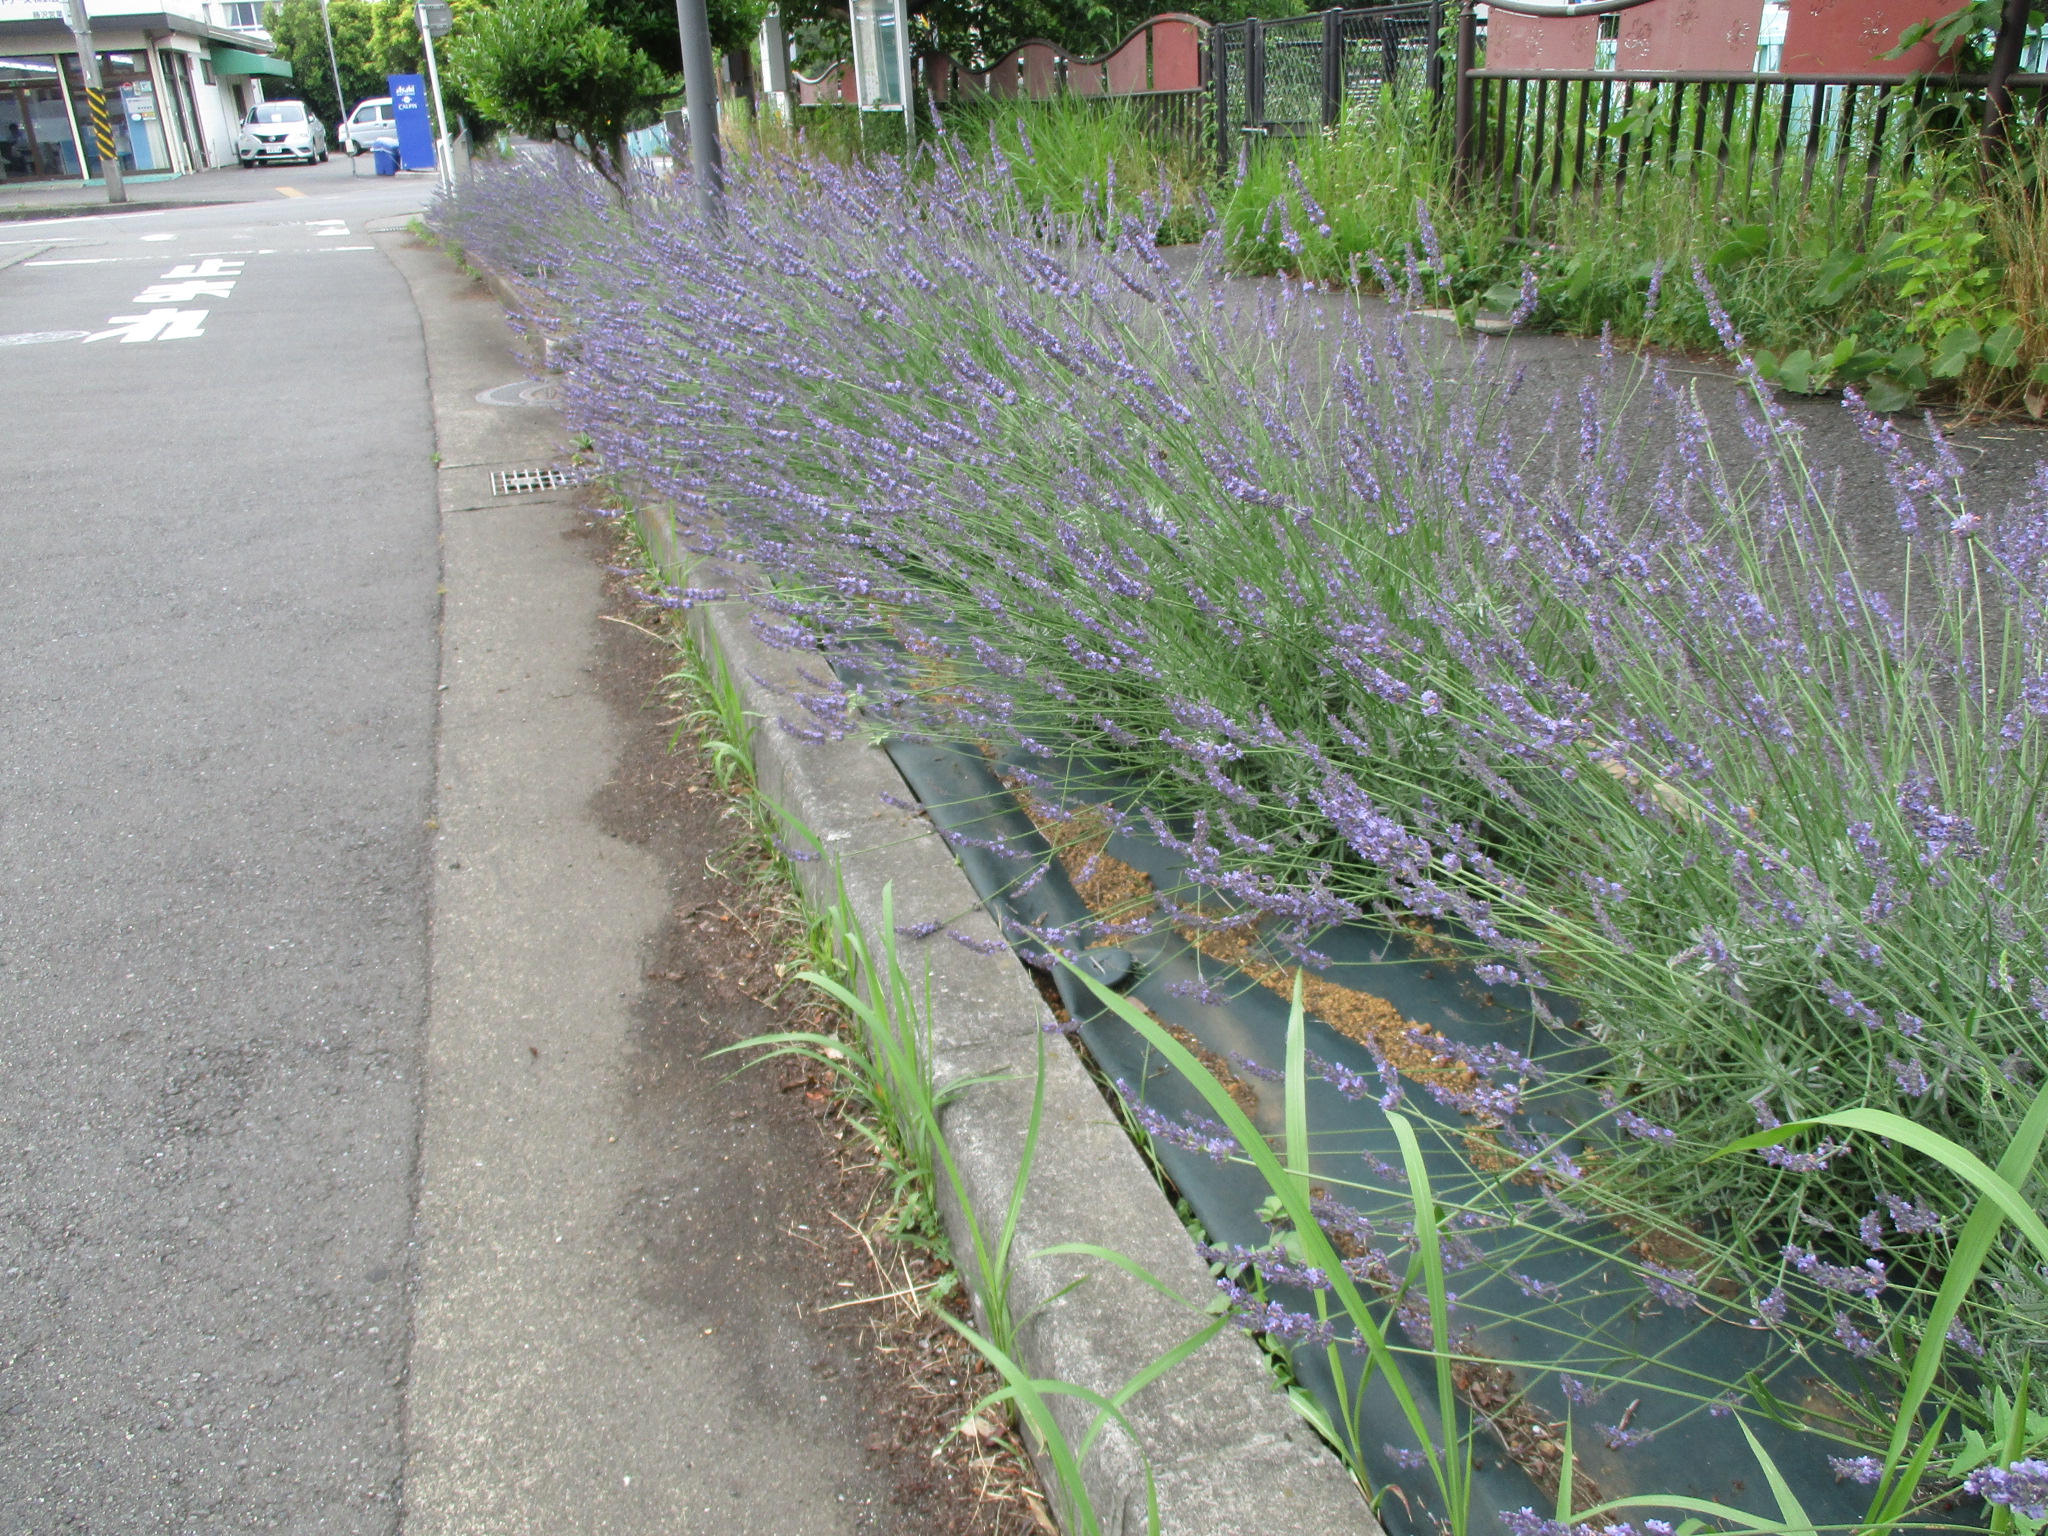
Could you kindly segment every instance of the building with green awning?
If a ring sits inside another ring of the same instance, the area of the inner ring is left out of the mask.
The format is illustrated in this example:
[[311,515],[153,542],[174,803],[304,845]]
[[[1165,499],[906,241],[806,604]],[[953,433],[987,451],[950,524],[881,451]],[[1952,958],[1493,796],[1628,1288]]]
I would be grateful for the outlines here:
[[[122,173],[127,180],[158,180],[236,164],[235,138],[238,122],[267,97],[294,97],[292,65],[274,54],[259,0],[158,0],[176,9],[137,11],[134,0],[86,0]],[[101,173],[76,45],[56,0],[0,0],[0,189],[15,182],[92,181]]]
[[273,55],[253,53],[237,47],[231,47],[216,43],[209,50],[214,71],[217,75],[240,76],[266,76],[287,79],[294,78],[291,62]]

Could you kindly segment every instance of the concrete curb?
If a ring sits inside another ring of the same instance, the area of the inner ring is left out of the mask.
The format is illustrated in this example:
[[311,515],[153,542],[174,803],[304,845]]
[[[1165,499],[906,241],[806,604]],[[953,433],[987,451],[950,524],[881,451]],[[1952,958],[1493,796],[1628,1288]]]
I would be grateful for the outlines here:
[[[998,1224],[1012,1194],[1031,1113],[1036,1063],[1043,1043],[1046,1074],[1041,1134],[1018,1225],[1010,1282],[1013,1316],[1030,1319],[1018,1340],[1021,1363],[1034,1374],[1110,1394],[1207,1320],[1105,1262],[1068,1256],[1033,1258],[1035,1251],[1055,1244],[1090,1243],[1121,1253],[1199,1307],[1213,1292],[1182,1225],[1074,1053],[1044,1031],[1051,1015],[928,821],[888,806],[881,796],[907,793],[886,753],[867,744],[806,742],[780,725],[804,683],[801,658],[760,640],[747,605],[728,601],[695,609],[689,622],[697,643],[722,655],[758,724],[753,745],[759,791],[820,841],[826,856],[796,867],[808,896],[820,906],[844,898],[871,939],[885,934],[884,892],[893,887],[895,920],[904,926],[935,920],[999,952],[984,955],[942,936],[903,944],[906,968],[924,967],[930,983],[935,1074],[940,1085],[978,1074],[1007,1073],[1007,1081],[972,1089],[948,1106],[941,1123],[974,1210]],[[1374,1526],[1349,1476],[1286,1404],[1255,1347],[1232,1331],[1221,1336],[1133,1402],[1128,1413],[1157,1485],[1163,1531],[1359,1533]],[[1106,1534],[1145,1530],[1144,1462],[1128,1439],[1103,1437],[1086,1466],[1086,1483]],[[955,1207],[945,1213],[957,1256],[974,1252],[968,1217]],[[1091,1413],[1076,1404],[1066,1421],[1077,1442]]]
[[[1019,1336],[1020,1361],[1033,1375],[1111,1394],[1208,1320],[1198,1309],[1213,1291],[1180,1221],[1074,1053],[1046,1032],[1049,1012],[930,822],[884,803],[908,791],[886,754],[874,745],[809,742],[782,728],[808,684],[799,669],[823,670],[823,660],[772,648],[754,630],[752,607],[736,599],[695,608],[688,619],[696,643],[723,659],[758,724],[752,745],[759,793],[817,839],[824,855],[795,867],[808,897],[821,907],[843,899],[872,941],[885,934],[884,893],[893,889],[895,921],[906,926],[936,919],[994,953],[980,953],[944,937],[902,943],[906,968],[929,975],[936,1080],[941,1084],[995,1072],[1007,1079],[965,1092],[945,1109],[941,1125],[975,1210],[999,1224],[1020,1169],[1041,1046],[1046,1067],[1040,1139],[1012,1250],[1012,1315],[1028,1319]],[[1084,1466],[1084,1480],[1104,1536],[1135,1536],[1146,1529],[1145,1467],[1150,1460],[1163,1531],[1185,1536],[1261,1531],[1317,1536],[1379,1536],[1380,1529],[1346,1470],[1286,1403],[1256,1346],[1228,1330],[1126,1406],[1137,1443],[1115,1431],[1101,1436]],[[1091,1243],[1124,1255],[1195,1306],[1181,1306],[1108,1262],[1070,1256],[1032,1257],[1048,1245]],[[657,563],[670,571],[683,563],[670,522],[641,511],[637,520]],[[975,1251],[967,1215],[941,1190],[956,1255]],[[536,313],[531,297],[493,273],[484,279],[508,309]],[[1077,1444],[1093,1412],[1070,1398],[1061,1400],[1062,1421]]]

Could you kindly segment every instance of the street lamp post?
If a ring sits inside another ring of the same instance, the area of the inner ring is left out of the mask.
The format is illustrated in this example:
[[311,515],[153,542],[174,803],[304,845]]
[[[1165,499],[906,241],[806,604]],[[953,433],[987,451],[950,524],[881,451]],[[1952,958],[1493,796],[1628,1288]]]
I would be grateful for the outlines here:
[[110,205],[128,201],[103,86],[103,77],[93,40],[85,0],[64,0],[65,20],[75,39],[90,112],[90,129],[96,145]]

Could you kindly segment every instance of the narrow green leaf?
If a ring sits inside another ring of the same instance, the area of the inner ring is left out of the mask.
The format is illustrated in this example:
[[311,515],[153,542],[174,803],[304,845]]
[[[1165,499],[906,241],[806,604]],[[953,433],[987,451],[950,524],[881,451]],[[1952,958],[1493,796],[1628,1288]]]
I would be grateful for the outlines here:
[[1737,1421],[1768,1482],[1779,1508],[1784,1530],[1804,1536],[1814,1536],[1813,1523],[1773,1460],[1758,1441],[1744,1419],[1738,1414]]
[[1304,973],[1297,968],[1292,995],[1285,1047],[1284,1119],[1285,1151],[1288,1169],[1299,1181],[1305,1196],[1308,1190],[1311,1169],[1306,1101],[1307,1074],[1306,1067],[1304,996]]
[[[1904,1510],[1913,1485],[1897,1475],[1904,1448],[1932,1385],[1947,1347],[1947,1331],[1980,1273],[2006,1217],[2002,1206],[1980,1198],[1951,1250],[1947,1272],[1928,1314],[1921,1343],[1916,1350],[1896,1417],[1886,1457],[1887,1474],[1873,1495],[1872,1514],[1890,1509],[1889,1520]],[[1996,1170],[2008,1187],[2023,1184],[2032,1173],[2048,1134],[2048,1083],[2038,1091]]]

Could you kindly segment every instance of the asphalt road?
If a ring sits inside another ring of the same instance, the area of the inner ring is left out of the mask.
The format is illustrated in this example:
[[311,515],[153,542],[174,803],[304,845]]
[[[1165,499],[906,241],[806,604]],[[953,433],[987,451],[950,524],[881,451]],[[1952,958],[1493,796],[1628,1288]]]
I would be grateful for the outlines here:
[[1,226],[0,341],[0,722],[0,1526],[9,1532],[380,1531],[395,1528],[420,1041],[425,1009],[438,568],[432,429],[419,321],[404,284],[363,226],[420,206],[427,183],[355,180],[339,158],[327,166],[195,177],[190,192],[245,202]]

